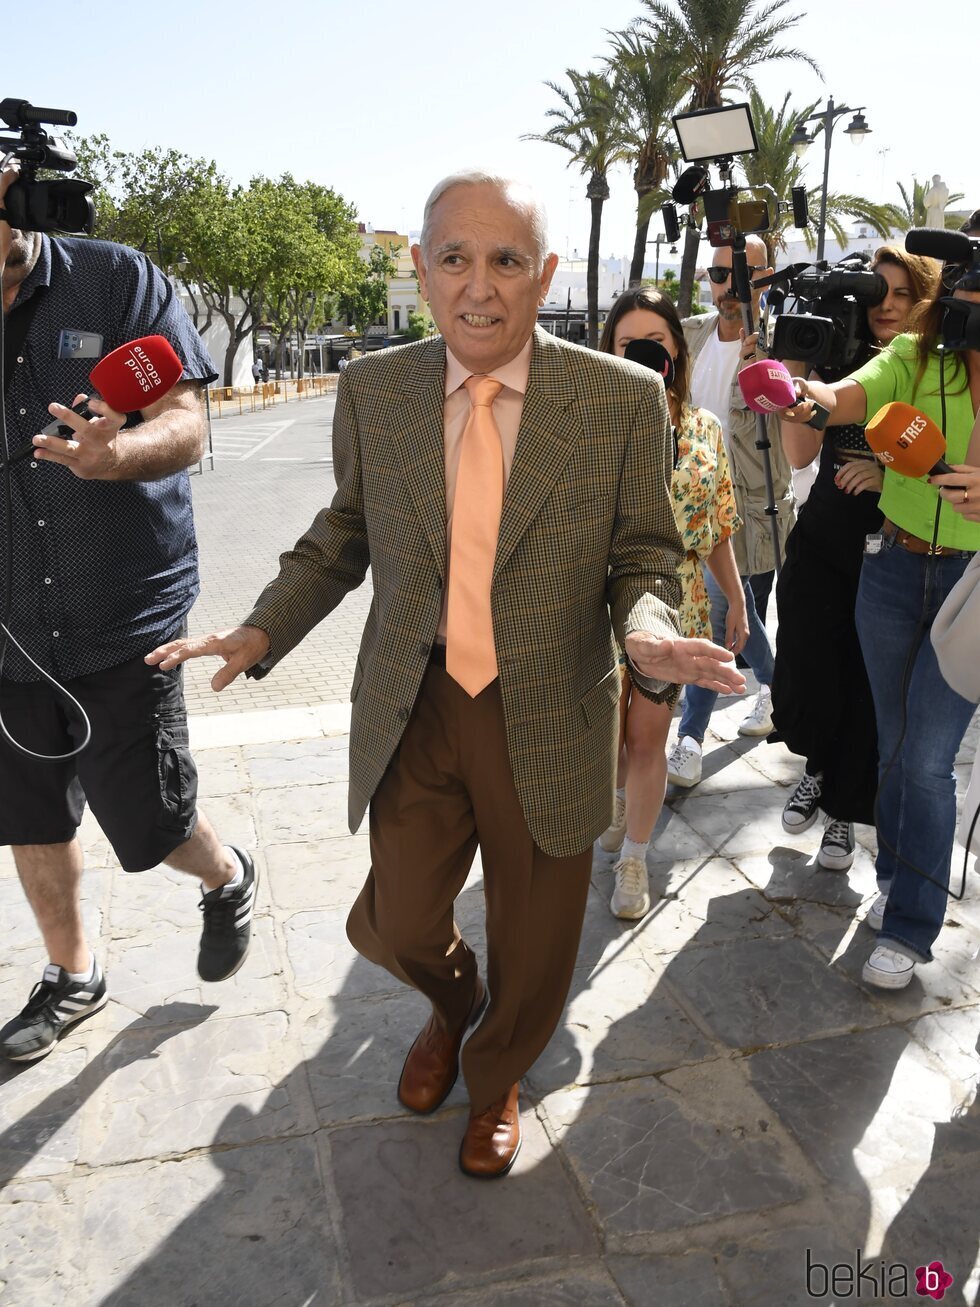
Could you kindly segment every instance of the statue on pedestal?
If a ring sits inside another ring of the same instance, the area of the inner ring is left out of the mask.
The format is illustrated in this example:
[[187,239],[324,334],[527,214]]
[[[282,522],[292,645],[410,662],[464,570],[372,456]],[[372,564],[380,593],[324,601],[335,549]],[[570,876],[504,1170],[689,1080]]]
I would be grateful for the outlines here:
[[923,197],[926,213],[926,220],[925,225],[930,228],[937,228],[941,229],[945,227],[945,210],[949,200],[949,190],[939,174],[935,174]]

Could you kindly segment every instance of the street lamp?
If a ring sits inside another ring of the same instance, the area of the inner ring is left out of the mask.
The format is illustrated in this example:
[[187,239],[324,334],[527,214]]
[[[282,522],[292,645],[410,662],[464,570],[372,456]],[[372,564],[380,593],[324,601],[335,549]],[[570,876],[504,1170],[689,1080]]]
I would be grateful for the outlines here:
[[647,244],[655,244],[656,248],[655,265],[655,279],[654,277],[655,287],[659,282],[659,268],[660,250],[661,244],[669,244],[666,234],[658,233],[653,241],[648,241]]
[[[846,114],[852,113],[854,117],[845,131],[853,143],[858,144],[871,132],[863,113],[863,106],[853,109],[847,106],[835,106],[832,96],[828,101],[826,109],[799,121],[790,143],[797,157],[802,159],[808,147],[816,138],[817,133],[822,129],[824,134],[824,171],[816,257],[818,261],[823,258],[824,252],[830,154],[832,134],[836,120]],[[811,122],[817,124],[811,136],[807,131],[806,124]]]

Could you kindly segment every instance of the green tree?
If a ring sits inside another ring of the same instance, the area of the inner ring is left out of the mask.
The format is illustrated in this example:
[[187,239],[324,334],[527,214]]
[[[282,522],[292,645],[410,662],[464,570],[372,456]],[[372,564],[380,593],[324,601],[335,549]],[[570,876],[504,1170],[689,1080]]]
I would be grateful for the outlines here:
[[[783,13],[790,0],[771,0],[757,7],[755,0],[642,0],[646,12],[638,22],[638,30],[664,42],[679,57],[681,78],[688,92],[687,109],[696,110],[721,106],[726,92],[733,90],[747,91],[752,85],[752,74],[762,65],[781,60],[806,63],[819,74],[819,67],[805,51],[781,45],[781,39],[802,15]],[[699,236],[696,230],[688,227],[682,259],[679,307],[682,313],[690,312],[691,296],[698,253]]]
[[[921,182],[913,176],[911,188],[907,190],[901,182],[896,183],[902,198],[900,227],[904,230],[916,227],[925,227],[927,223],[926,216],[925,195],[929,188],[930,182]],[[960,219],[946,212],[944,216],[944,226],[948,229],[959,229]],[[951,193],[946,206],[954,205],[965,198],[964,193]]]
[[588,176],[586,196],[590,203],[591,217],[587,272],[587,340],[591,349],[598,346],[598,268],[603,204],[609,199],[608,170],[622,153],[614,128],[620,89],[616,80],[592,71],[583,73],[570,68],[565,71],[571,89],[554,82],[545,83],[559,99],[559,105],[546,111],[546,117],[554,121],[543,134],[526,134],[520,139],[550,142],[569,152],[568,167],[577,167],[582,176]]
[[637,217],[629,279],[631,284],[637,284],[642,277],[650,221],[654,208],[670,198],[662,188],[677,152],[673,139],[671,116],[677,107],[684,85],[678,60],[668,43],[655,36],[652,40],[638,31],[632,29],[613,34],[609,70],[617,85],[619,108],[617,123],[621,151],[632,167],[634,188],[637,196]]
[[409,311],[407,327],[405,334],[410,341],[424,339],[429,335],[433,324],[426,314],[418,311]]
[[351,288],[338,295],[338,305],[341,313],[353,322],[358,333],[364,337],[365,351],[367,328],[386,316],[388,303],[388,282],[395,269],[394,255],[397,248],[391,245],[387,251],[376,245],[371,248],[368,260],[362,261],[360,273]]
[[[758,152],[741,158],[750,194],[769,203],[772,226],[769,232],[760,234],[767,245],[770,265],[775,266],[776,252],[786,246],[785,231],[793,225],[792,211],[777,212],[775,200],[789,204],[793,187],[804,184],[803,166],[793,149],[791,142],[797,123],[814,111],[816,103],[800,108],[790,108],[790,93],[786,94],[779,108],[775,110],[766,104],[753,87],[748,94],[758,145]],[[873,203],[861,196],[844,193],[829,193],[827,201],[827,227],[842,246],[846,247],[848,237],[844,220],[858,218],[884,238],[896,227],[902,226],[902,215],[896,206]],[[819,212],[821,186],[808,189],[808,200],[811,212]],[[817,241],[815,229],[808,227],[802,230],[807,246],[811,250]]]

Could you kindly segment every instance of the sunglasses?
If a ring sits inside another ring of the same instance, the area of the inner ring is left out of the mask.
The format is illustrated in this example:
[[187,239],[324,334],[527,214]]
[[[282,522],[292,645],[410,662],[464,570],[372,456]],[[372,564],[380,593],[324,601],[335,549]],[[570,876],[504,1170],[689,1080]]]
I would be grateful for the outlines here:
[[[719,266],[712,266],[707,269],[707,275],[712,282],[718,285],[724,284],[731,276],[733,269]],[[764,270],[760,267],[748,265],[747,270],[749,275]]]

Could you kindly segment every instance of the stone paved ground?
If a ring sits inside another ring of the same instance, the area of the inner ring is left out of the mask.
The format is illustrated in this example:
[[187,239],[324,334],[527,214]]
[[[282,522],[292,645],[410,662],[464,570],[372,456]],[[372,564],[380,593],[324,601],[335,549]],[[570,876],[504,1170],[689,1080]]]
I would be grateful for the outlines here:
[[[944,1303],[977,1304],[980,1227],[980,1056],[980,916],[973,873],[967,899],[951,905],[935,961],[897,996],[865,988],[859,971],[873,939],[861,919],[874,890],[869,838],[846,876],[814,869],[819,828],[789,840],[778,817],[800,765],[781,748],[736,737],[744,705],[731,700],[715,716],[701,786],[671,795],[649,859],[656,904],[646,921],[629,927],[608,915],[612,858],[597,853],[582,945],[565,1020],[523,1088],[525,1147],[512,1175],[495,1185],[466,1181],[455,1167],[467,1104],[459,1086],[432,1119],[409,1118],[393,1093],[405,1051],[425,1015],[424,1004],[350,951],[342,923],[369,864],[365,835],[346,832],[346,696],[366,595],[357,595],[262,686],[211,696],[203,674],[189,682],[204,805],[224,835],[257,849],[262,881],[254,947],[240,974],[219,987],[196,981],[196,889],[174,872],[125,877],[95,825],[86,818],[85,913],[108,973],[112,1002],[38,1064],[0,1069],[0,1303],[5,1307],[224,1307],[319,1307],[411,1304],[415,1307],[746,1307],[812,1303],[925,1301],[914,1292],[882,1298],[875,1289],[900,1286],[900,1272],[940,1258],[956,1279]],[[260,416],[217,429],[218,467],[195,481],[206,585],[192,630],[237,620],[272,567],[282,537],[294,539],[326,497],[319,475],[330,401],[316,400],[290,428],[258,430]],[[8,855],[0,856],[0,1015],[17,1011],[36,979],[42,955]],[[459,899],[460,922],[482,956],[479,866]],[[960,759],[962,782],[977,740],[975,726]],[[836,1293],[820,1278],[837,1263]]]

